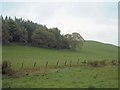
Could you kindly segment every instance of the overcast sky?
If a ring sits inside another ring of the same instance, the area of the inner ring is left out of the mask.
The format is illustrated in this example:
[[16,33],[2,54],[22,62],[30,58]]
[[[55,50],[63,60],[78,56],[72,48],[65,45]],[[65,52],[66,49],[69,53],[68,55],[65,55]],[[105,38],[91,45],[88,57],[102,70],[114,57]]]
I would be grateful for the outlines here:
[[111,44],[118,45],[118,3],[116,2],[39,2],[35,3],[25,2],[19,3],[21,2],[5,2],[3,3],[2,4],[2,15],[5,16],[7,16],[5,15],[13,17],[15,16],[19,18],[21,17],[27,20],[28,19],[33,21],[47,26],[48,28],[57,27],[61,30],[61,34],[65,34],[69,33],[76,32],[80,33],[83,37],[84,39],[89,40],[93,40]]

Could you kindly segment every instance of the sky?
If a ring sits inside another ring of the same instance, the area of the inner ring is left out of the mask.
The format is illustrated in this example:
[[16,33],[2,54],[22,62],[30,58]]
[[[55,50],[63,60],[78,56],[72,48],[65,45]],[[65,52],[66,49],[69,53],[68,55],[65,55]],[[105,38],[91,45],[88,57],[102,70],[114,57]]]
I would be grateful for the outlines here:
[[111,44],[118,45],[118,3],[116,2],[2,2],[2,15],[5,16],[10,16],[14,18],[15,16],[19,18],[21,18],[21,17],[27,20],[28,19],[34,22],[36,22],[40,24],[46,25],[48,28],[57,27],[61,30],[61,34],[65,34],[64,35],[68,33],[76,32],[80,33],[82,37],[86,40],[92,40]]

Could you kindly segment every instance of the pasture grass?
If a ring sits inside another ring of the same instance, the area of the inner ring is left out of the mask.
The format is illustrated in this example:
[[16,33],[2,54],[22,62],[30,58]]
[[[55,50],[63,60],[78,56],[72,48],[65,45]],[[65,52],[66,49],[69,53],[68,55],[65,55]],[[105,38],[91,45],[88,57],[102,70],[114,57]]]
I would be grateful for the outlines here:
[[117,88],[118,86],[118,70],[117,66],[113,66],[99,67],[97,68],[85,66],[80,66],[82,67],[78,67],[66,68],[62,69],[58,72],[55,71],[57,70],[48,70],[44,76],[41,74],[35,74],[27,76],[17,78],[7,77],[3,78],[3,88],[9,88],[7,87],[14,88],[92,88],[90,87],[99,88]]
[[13,43],[13,44],[5,46],[2,47],[2,56],[3,60],[9,60],[11,63],[13,69],[21,69],[22,65],[23,62],[24,66],[23,64],[23,69],[26,68],[33,68],[34,66],[35,61],[36,63],[36,68],[40,67],[44,67],[47,61],[48,61],[48,65],[56,65],[57,61],[59,61],[59,65],[64,65],[64,63],[66,60],[68,65],[71,59],[72,60],[72,64],[76,64],[78,59],[80,60],[80,62],[87,60],[87,61],[100,60],[105,60],[103,59],[109,60],[118,59],[118,48],[115,46],[101,43],[93,41],[86,41],[82,49],[78,48],[75,50],[63,50],[49,49],[34,47],[26,45],[27,46],[23,45]]
[[[87,66],[81,65],[76,66],[78,67],[73,66],[76,65],[79,58],[79,63],[83,62],[84,61],[90,61],[88,62],[95,61],[105,60],[109,61],[114,60],[118,60],[118,47],[111,45],[93,41],[85,41],[84,45],[82,49],[78,48],[76,48],[76,50],[65,50],[47,49],[43,48],[33,47],[29,45],[22,45],[15,43],[8,45],[2,47],[2,60],[7,60],[11,62],[12,69],[17,70],[19,73],[18,72],[18,77],[14,77],[4,76],[3,74],[2,83],[3,88],[117,88],[118,86],[118,69],[117,65],[109,65],[98,67],[92,67],[88,65]],[[48,60],[47,70],[44,74],[39,71],[40,68],[45,68],[46,63]],[[27,72],[26,70],[31,70],[31,73],[27,75],[27,73],[23,76],[21,75],[19,76],[20,72],[26,73]],[[66,65],[69,66],[72,59],[72,66],[71,68],[67,67],[64,67],[65,60],[66,61],[67,61]],[[56,66],[57,61],[59,61],[59,62],[58,66],[62,68],[52,68],[50,67]],[[36,62],[36,66],[34,68],[34,66],[35,61]],[[23,69],[22,66],[22,62],[23,64]],[[57,70],[60,69],[60,71]]]

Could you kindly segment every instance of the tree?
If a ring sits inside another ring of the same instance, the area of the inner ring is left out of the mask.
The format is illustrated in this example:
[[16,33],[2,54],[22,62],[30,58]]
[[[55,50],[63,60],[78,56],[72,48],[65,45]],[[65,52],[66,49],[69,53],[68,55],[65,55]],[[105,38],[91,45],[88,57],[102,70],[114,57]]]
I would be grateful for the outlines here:
[[28,37],[28,33],[26,29],[27,28],[22,27],[21,26],[19,30],[18,28],[17,34],[18,32],[19,42],[26,43],[27,43]]
[[62,44],[61,40],[62,42],[62,37],[60,33],[60,31],[56,26],[55,28],[51,28],[50,27],[49,32],[52,32],[54,34],[55,40],[54,44],[54,48],[61,48],[61,42]]
[[2,43],[5,44],[9,44],[10,40],[12,40],[12,37],[9,33],[9,28],[8,24],[3,21],[2,22]]
[[9,18],[8,22],[7,23],[8,27],[9,25],[9,33],[12,37],[12,42],[19,42],[18,31],[19,28],[18,27],[17,23],[13,20]]
[[43,28],[39,28],[37,29],[33,32],[32,37],[33,44],[38,46],[45,47],[53,47],[54,45],[53,46],[54,40],[54,35]]
[[13,42],[28,43],[33,45],[36,46],[48,48],[65,49],[72,49],[70,48],[74,49],[78,46],[80,46],[80,48],[83,44],[84,39],[83,39],[79,33],[75,33],[63,35],[61,35],[60,30],[56,27],[48,29],[46,26],[47,25],[43,25],[36,23],[35,23],[29,20],[27,20],[20,18],[16,18],[16,16],[13,20],[11,17],[7,17],[6,15],[5,20],[1,15],[2,19],[2,25],[3,23],[2,27],[3,31],[2,29],[3,36],[2,34],[2,42],[8,44],[9,42]]
[[1,14],[0,19],[0,46],[2,43],[2,22],[3,18]]
[[63,35],[62,35],[60,44],[60,48],[66,49],[70,49],[68,39]]
[[71,34],[67,34],[65,35],[68,40],[69,44],[69,47],[74,49],[78,46],[82,46],[83,44],[84,39],[82,37],[79,33],[73,33]]

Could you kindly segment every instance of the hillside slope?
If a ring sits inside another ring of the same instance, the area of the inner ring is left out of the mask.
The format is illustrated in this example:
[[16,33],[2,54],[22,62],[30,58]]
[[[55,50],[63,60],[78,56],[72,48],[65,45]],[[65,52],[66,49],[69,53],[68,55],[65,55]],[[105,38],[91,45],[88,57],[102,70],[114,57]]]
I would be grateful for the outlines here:
[[12,44],[7,46],[3,46],[3,50],[2,54],[3,60],[10,60],[13,65],[13,67],[20,67],[22,62],[24,62],[26,67],[33,67],[33,63],[36,62],[37,62],[37,66],[44,66],[47,60],[48,62],[49,60],[49,65],[55,65],[58,60],[59,60],[59,64],[63,65],[65,61],[67,61],[69,62],[71,59],[73,64],[75,64],[76,63],[78,59],[82,61],[87,60],[101,60],[105,59],[110,60],[119,58],[118,57],[118,48],[115,46],[107,44],[99,43],[101,42],[89,41],[85,41],[84,45],[81,51],[80,49],[75,51],[73,50],[63,50],[47,49],[41,48],[29,46],[27,46],[16,44]]
[[106,56],[106,60],[108,57],[108,59],[113,57],[113,59],[118,57],[118,47],[110,44],[105,44],[100,42],[92,41],[87,41],[84,43],[83,52],[87,52],[85,53],[95,55],[98,57],[102,57],[100,58],[104,57],[105,58]]

